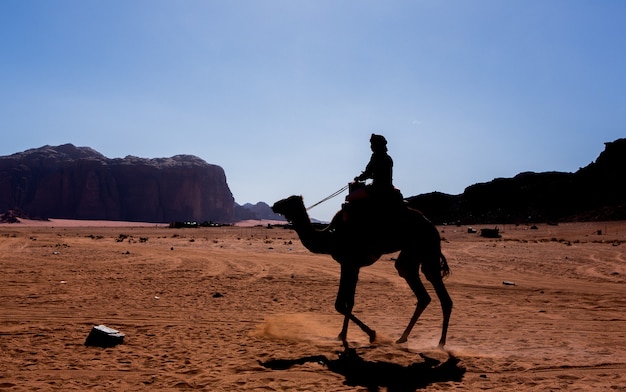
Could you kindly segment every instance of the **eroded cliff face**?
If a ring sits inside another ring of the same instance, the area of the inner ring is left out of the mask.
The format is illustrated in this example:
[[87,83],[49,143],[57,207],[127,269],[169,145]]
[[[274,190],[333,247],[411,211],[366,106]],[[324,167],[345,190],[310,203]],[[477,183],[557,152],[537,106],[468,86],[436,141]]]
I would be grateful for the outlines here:
[[209,164],[196,156],[180,155],[169,158],[148,159],[129,156],[124,158],[110,159],[90,148],[68,144],[60,146],[46,146],[0,158],[0,211],[18,208],[31,216],[76,219],[97,219],[160,222],[188,220],[226,222],[232,221],[234,204],[234,199],[227,184],[224,171],[220,166]]
[[470,185],[461,195],[448,195],[440,193],[433,193],[415,196],[408,199],[409,205],[420,210],[436,223],[453,222],[468,224],[499,222],[503,223],[622,220],[626,218],[626,189],[623,185],[626,174],[626,138],[605,143],[605,148],[595,161],[573,173],[555,172],[535,173],[531,172],[521,173],[512,178],[498,178],[489,182]]

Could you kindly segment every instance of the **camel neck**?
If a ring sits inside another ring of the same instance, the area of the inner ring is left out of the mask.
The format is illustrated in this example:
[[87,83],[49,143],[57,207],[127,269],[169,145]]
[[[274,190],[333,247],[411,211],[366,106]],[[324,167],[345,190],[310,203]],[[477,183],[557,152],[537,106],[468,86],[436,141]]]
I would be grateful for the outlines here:
[[302,212],[293,217],[292,222],[294,229],[297,233],[302,243],[307,249],[313,253],[324,254],[331,254],[333,247],[332,234],[325,230],[318,230],[314,228],[308,215],[304,209]]

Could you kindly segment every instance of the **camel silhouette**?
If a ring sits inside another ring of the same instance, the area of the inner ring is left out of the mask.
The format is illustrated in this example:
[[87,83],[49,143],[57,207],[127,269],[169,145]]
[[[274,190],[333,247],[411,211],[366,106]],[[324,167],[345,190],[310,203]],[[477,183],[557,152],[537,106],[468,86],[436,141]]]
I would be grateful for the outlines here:
[[420,211],[403,206],[372,208],[371,204],[365,208],[359,207],[359,203],[349,203],[354,207],[345,207],[335,215],[330,225],[323,229],[314,229],[301,196],[292,196],[275,203],[272,207],[273,212],[283,215],[292,224],[304,246],[313,253],[331,255],[341,266],[339,287],[334,309],[345,316],[339,337],[347,349],[347,336],[348,326],[350,319],[367,334],[372,342],[376,340],[376,332],[352,314],[358,277],[360,268],[373,264],[384,254],[400,251],[395,263],[395,267],[400,275],[405,279],[417,298],[417,304],[412,317],[397,343],[406,342],[416,322],[431,300],[420,278],[419,272],[420,268],[429,282],[430,281],[441,304],[443,315],[443,323],[439,347],[443,348],[446,342],[447,331],[453,304],[442,279],[450,273],[447,262],[441,251],[439,231]]

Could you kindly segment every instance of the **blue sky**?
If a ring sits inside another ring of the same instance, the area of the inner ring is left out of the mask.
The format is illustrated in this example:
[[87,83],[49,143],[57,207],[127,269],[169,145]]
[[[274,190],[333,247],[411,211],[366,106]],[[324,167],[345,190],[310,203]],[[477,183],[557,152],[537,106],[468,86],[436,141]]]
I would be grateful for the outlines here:
[[[626,1],[533,0],[413,1],[314,0],[202,1],[124,0],[4,0],[0,2],[0,156],[36,147],[68,143],[91,147],[111,158],[133,155],[149,158],[191,154],[223,167],[237,203],[272,202],[292,194],[302,194],[308,206],[339,189],[362,171],[370,156],[368,137],[373,132],[384,134],[395,163],[394,182],[406,196],[435,191],[458,194],[471,184],[528,171],[573,171],[594,161],[607,142],[626,136]],[[315,218],[329,219],[340,206],[343,195],[310,211]]]

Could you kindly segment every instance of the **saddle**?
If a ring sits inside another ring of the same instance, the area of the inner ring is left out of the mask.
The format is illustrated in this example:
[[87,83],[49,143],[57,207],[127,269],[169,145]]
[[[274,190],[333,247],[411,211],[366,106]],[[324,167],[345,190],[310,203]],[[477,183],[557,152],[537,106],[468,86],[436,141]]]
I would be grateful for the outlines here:
[[369,228],[373,224],[377,226],[391,224],[398,221],[406,211],[407,207],[402,194],[397,188],[376,188],[370,185],[366,185],[362,182],[352,182],[349,187],[349,193],[346,197],[345,202],[342,206],[342,219],[343,223],[354,225],[361,225],[366,224]]

